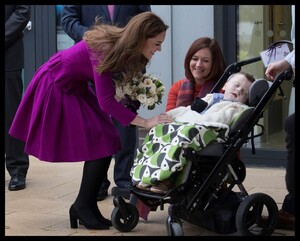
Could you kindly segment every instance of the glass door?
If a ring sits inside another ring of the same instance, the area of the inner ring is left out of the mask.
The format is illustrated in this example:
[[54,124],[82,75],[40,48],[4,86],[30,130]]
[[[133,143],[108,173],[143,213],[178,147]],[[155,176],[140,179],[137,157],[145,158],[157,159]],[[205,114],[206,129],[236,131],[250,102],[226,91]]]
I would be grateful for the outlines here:
[[[291,20],[291,5],[239,5],[238,12],[237,41],[238,45],[237,54],[237,59],[238,61],[258,56],[260,52],[268,48],[271,43],[281,40],[290,40]],[[265,112],[261,121],[265,128],[265,134],[260,138],[256,138],[256,143],[259,147],[269,149],[285,149],[285,144],[284,140],[285,134],[283,129],[284,121],[288,115],[288,113],[290,102],[294,101],[291,97],[292,81],[284,81],[282,85],[282,89],[286,97],[284,97],[277,93]],[[257,62],[243,67],[242,70],[250,73],[259,78],[266,78],[264,74],[265,68],[262,61]]]

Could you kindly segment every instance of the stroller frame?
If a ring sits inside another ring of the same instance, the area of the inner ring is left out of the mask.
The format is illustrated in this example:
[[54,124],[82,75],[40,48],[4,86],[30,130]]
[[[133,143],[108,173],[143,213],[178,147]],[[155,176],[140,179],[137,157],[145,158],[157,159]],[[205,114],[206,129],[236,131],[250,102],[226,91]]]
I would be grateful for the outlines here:
[[[246,169],[244,163],[239,159],[238,154],[240,149],[247,141],[252,140],[252,147],[254,153],[254,148],[253,138],[263,135],[265,128],[257,123],[262,116],[264,111],[278,89],[283,94],[280,86],[282,81],[292,79],[293,75],[292,70],[287,70],[277,75],[275,79],[264,94],[257,99],[258,102],[252,107],[243,112],[230,131],[229,138],[225,143],[213,143],[198,153],[193,150],[186,149],[184,154],[189,161],[186,167],[184,181],[178,186],[172,189],[163,195],[142,190],[135,187],[131,188],[131,194],[140,200],[154,211],[159,206],[162,211],[164,208],[164,204],[169,203],[168,216],[166,221],[167,231],[169,236],[183,236],[181,219],[185,220],[198,226],[215,229],[217,226],[221,227],[217,232],[224,233],[231,233],[237,231],[238,235],[247,236],[270,236],[276,228],[278,216],[278,210],[276,202],[269,195],[262,193],[257,193],[249,195],[242,183],[246,175]],[[114,227],[121,232],[128,232],[135,228],[139,220],[139,214],[137,208],[130,203],[126,203],[121,196],[115,196],[113,202],[115,207],[112,213],[111,218]],[[227,67],[224,73],[214,87],[211,92],[216,92],[223,86],[230,75],[239,72],[242,66],[262,60],[260,56],[243,61],[234,63]],[[233,216],[236,227],[226,227],[222,229],[223,224],[212,220],[222,208],[228,210],[233,210]],[[231,196],[232,204],[220,205],[220,200],[225,200]],[[254,126],[261,126],[261,132],[254,136]],[[262,219],[263,209],[268,212],[267,221]],[[199,175],[199,169],[201,171],[209,169],[208,175]],[[241,192],[233,192],[232,189],[236,185]],[[230,185],[224,190],[221,188],[227,183]]]

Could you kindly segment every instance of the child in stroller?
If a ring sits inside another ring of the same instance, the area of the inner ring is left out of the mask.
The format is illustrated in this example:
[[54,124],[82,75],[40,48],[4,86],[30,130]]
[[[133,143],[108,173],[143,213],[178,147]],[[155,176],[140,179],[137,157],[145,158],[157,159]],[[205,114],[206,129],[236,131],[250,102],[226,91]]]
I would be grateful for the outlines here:
[[[159,194],[133,187],[130,195],[154,211],[159,205],[162,211],[165,203],[169,203],[168,215],[166,223],[168,235],[173,236],[179,236],[183,235],[181,220],[185,220],[195,225],[208,228],[220,233],[231,233],[237,231],[238,234],[246,236],[268,236],[272,234],[276,226],[278,215],[277,203],[268,194],[260,193],[248,194],[243,185],[246,174],[245,166],[239,157],[239,151],[243,144],[250,140],[254,149],[253,138],[263,135],[265,129],[258,122],[267,106],[280,86],[283,80],[291,80],[293,71],[285,71],[277,76],[275,80],[271,83],[263,79],[256,80],[251,86],[249,93],[248,108],[238,115],[230,126],[229,137],[225,142],[213,141],[200,151],[196,151],[192,148],[185,148],[182,155],[188,160],[175,187],[164,194]],[[122,197],[115,196],[113,202],[115,207],[111,216],[113,227],[122,232],[128,232],[135,228],[139,220],[139,210],[131,203],[126,203]],[[236,73],[241,70],[241,66],[261,60],[260,56],[248,60],[235,63],[229,66],[214,88],[211,93],[218,92],[232,73]],[[262,128],[260,133],[254,135],[253,129],[256,125]],[[241,192],[232,192],[234,186],[238,187]],[[268,216],[267,220],[262,218],[263,212]],[[224,183],[228,188],[223,189]],[[220,136],[225,135],[221,132]]]
[[[239,72],[231,75],[223,87],[223,93],[219,93],[207,94],[203,99],[197,99],[191,106],[185,107],[178,107],[167,112],[176,122],[167,125],[163,124],[152,128],[149,132],[150,136],[146,137],[144,143],[138,150],[138,154],[132,169],[132,179],[134,183],[138,188],[151,191],[157,193],[165,194],[176,182],[176,174],[184,168],[187,160],[179,154],[184,148],[195,147],[195,150],[199,151],[212,141],[217,139],[226,141],[228,135],[223,135],[223,128],[228,131],[230,124],[238,114],[249,107],[245,104],[248,99],[249,88],[255,80],[253,76],[247,73]],[[205,138],[204,135],[207,135],[207,131],[211,131],[211,138]],[[200,137],[204,145],[196,145]],[[159,131],[163,128],[169,129],[163,133]],[[181,135],[185,139],[177,139]],[[211,128],[217,128],[213,133]],[[162,163],[157,159],[163,159]],[[167,170],[168,166],[171,169]]]

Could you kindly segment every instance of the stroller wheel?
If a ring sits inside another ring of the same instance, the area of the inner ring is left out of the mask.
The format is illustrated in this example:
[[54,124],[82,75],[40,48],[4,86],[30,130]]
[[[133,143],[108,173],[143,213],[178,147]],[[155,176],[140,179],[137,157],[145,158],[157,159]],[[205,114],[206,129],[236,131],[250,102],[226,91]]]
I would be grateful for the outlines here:
[[[137,208],[133,205],[129,203],[127,203],[126,202],[125,207],[122,207],[116,206],[113,211],[111,215],[111,220],[114,227],[116,229],[121,232],[128,232],[135,228],[138,223],[139,219],[139,214]],[[122,212],[121,208],[125,208],[127,209],[126,212]],[[124,214],[125,213],[128,215],[124,216]]]
[[278,208],[276,203],[271,197],[266,194],[262,193],[256,193],[248,196],[241,202],[237,210],[236,217],[236,225],[238,233],[243,236],[270,236],[276,228],[278,217]]
[[169,216],[166,221],[168,236],[182,236],[184,235],[182,227],[182,224],[180,220],[179,219],[176,221],[174,220]]
[[181,225],[178,223],[172,223],[170,227],[171,232],[171,236],[183,236],[183,231]]

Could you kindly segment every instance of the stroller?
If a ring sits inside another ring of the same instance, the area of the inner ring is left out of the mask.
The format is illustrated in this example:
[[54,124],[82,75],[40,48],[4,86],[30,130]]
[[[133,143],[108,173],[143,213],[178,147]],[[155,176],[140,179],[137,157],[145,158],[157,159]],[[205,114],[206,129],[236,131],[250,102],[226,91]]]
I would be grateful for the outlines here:
[[[133,187],[130,191],[132,195],[153,210],[159,207],[162,211],[165,203],[169,203],[168,216],[166,222],[168,236],[184,236],[181,219],[190,223],[223,234],[236,232],[240,236],[270,236],[276,228],[278,217],[278,207],[272,197],[264,193],[256,193],[249,195],[243,185],[246,175],[246,167],[239,157],[240,148],[250,140],[252,144],[253,152],[255,151],[253,139],[264,134],[264,127],[258,122],[277,90],[283,95],[280,85],[282,81],[292,79],[293,75],[292,69],[281,73],[271,82],[258,78],[252,85],[249,92],[249,104],[250,108],[243,111],[230,127],[229,138],[225,143],[220,142],[208,144],[205,148],[198,152],[190,148],[184,149],[184,154],[188,161],[181,182],[165,194],[159,194]],[[113,200],[114,207],[111,217],[114,228],[121,232],[129,232],[135,228],[139,220],[139,213],[135,205],[128,203],[120,196],[115,196]],[[242,66],[260,61],[262,57],[256,57],[247,60],[230,64],[211,92],[218,92],[231,74],[239,72]],[[260,127],[260,133],[254,134],[254,126]],[[237,185],[239,192],[235,192],[231,189]],[[263,219],[263,215],[268,219]]]

